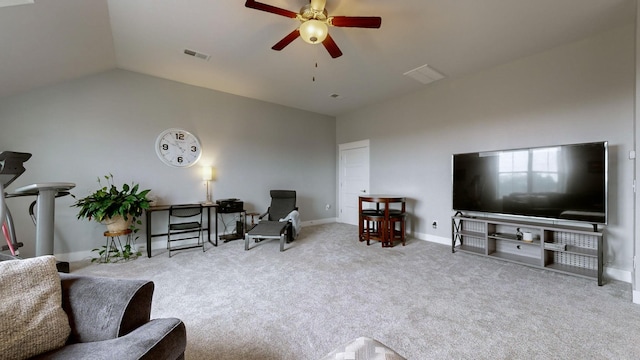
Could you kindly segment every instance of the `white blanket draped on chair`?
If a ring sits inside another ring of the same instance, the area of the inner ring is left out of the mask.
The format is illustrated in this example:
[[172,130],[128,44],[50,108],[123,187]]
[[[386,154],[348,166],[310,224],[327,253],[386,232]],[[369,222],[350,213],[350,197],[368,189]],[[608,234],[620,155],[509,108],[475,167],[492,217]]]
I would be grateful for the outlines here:
[[292,221],[293,233],[292,235],[294,239],[297,238],[298,235],[301,229],[301,224],[299,211],[295,210],[293,210],[285,217],[281,219],[278,220],[281,222],[283,222]]

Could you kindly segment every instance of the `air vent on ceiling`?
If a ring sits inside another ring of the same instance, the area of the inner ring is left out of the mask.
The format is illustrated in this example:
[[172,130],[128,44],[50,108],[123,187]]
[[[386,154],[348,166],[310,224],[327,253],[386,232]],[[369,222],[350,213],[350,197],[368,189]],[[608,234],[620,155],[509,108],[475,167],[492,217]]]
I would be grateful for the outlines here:
[[430,83],[444,78],[445,76],[427,65],[424,65],[409,71],[403,74],[412,78],[424,84],[428,84]]
[[184,54],[198,58],[206,61],[209,60],[210,56],[211,55],[209,55],[192,50],[188,49],[184,49]]
[[5,7],[17,5],[32,4],[34,3],[34,0],[0,0],[0,7]]

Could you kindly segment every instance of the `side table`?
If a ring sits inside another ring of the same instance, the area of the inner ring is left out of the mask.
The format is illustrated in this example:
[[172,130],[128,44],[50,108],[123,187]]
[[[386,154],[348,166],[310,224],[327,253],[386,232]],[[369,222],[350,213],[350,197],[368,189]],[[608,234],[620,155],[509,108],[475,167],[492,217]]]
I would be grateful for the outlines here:
[[244,210],[221,211],[219,210],[216,215],[223,216],[226,214],[237,214],[238,218],[235,222],[235,230],[231,233],[227,233],[227,226],[223,219],[221,218],[224,225],[223,235],[219,235],[219,239],[226,243],[233,240],[244,239],[245,233],[244,227],[246,226],[246,211]]

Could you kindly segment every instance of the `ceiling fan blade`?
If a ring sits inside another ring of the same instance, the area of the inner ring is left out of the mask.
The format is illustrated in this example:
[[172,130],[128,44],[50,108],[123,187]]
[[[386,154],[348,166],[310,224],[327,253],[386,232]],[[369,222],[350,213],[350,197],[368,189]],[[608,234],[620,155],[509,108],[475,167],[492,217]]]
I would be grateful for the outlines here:
[[292,18],[296,18],[298,14],[295,12],[280,8],[270,5],[257,2],[253,0],[247,0],[245,4],[246,7],[267,12],[287,17]]
[[380,28],[381,24],[381,17],[363,17],[341,16],[335,16],[330,18],[331,25],[338,27],[348,27],[371,28]]
[[335,42],[331,37],[329,34],[326,38],[322,43],[329,53],[330,54],[332,58],[336,58],[342,56],[342,53]]
[[280,51],[281,50],[292,42],[300,36],[299,30],[297,29],[296,29],[286,36],[271,48],[274,50]]

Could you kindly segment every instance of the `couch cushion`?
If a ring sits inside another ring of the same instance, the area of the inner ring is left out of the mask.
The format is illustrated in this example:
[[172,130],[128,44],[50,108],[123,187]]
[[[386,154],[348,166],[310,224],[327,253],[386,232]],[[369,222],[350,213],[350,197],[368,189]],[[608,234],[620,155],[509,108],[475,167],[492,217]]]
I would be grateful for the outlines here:
[[70,332],[70,327],[67,316],[61,305],[61,283],[56,267],[56,262],[54,256],[42,256],[23,260],[16,260],[0,261],[0,353],[3,359],[23,359],[64,346]]
[[326,356],[320,360],[407,360],[393,350],[378,341],[368,337],[360,337],[356,339],[348,342],[337,348]]

